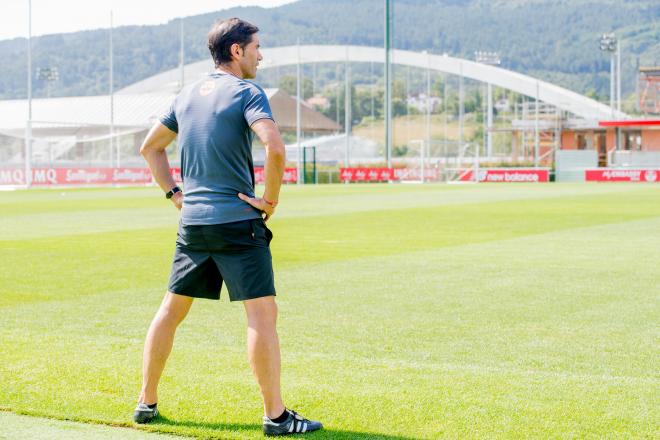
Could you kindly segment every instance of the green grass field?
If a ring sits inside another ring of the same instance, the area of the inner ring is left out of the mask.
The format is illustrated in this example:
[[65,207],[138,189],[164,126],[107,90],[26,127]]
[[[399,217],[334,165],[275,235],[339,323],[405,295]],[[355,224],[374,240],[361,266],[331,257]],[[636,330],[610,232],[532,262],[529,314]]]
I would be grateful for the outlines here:
[[[279,296],[285,403],[306,415],[323,421],[327,429],[309,438],[357,439],[462,438],[659,438],[660,429],[660,186],[637,184],[482,184],[478,185],[345,185],[284,188],[278,213],[269,224],[275,235],[272,245]],[[131,414],[139,391],[142,343],[147,327],[164,294],[169,273],[178,215],[155,188],[48,190],[0,192],[0,410],[0,438],[19,438],[11,430],[32,422],[48,433],[41,438],[81,438],[79,424],[44,425],[43,419],[16,414],[123,427],[204,438],[260,438],[261,403],[245,354],[245,320],[242,305],[228,303],[225,291],[221,302],[198,300],[180,329],[160,389],[161,423],[139,428],[131,423]],[[140,432],[116,427],[116,438],[139,438],[124,434]]]

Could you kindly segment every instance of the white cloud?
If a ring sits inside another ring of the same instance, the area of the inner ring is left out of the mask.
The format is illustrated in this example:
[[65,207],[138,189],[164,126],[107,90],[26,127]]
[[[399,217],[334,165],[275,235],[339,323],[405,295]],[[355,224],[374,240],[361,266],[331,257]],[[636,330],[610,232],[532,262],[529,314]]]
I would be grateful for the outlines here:
[[[140,24],[145,25],[160,24],[177,17],[194,15],[226,9],[238,6],[251,6],[274,7],[293,2],[297,0],[177,0],[56,0],[32,0],[32,36],[110,27],[110,10],[113,10],[113,19],[115,26]],[[0,19],[0,40],[18,37],[26,37],[28,33],[28,0],[2,0]]]

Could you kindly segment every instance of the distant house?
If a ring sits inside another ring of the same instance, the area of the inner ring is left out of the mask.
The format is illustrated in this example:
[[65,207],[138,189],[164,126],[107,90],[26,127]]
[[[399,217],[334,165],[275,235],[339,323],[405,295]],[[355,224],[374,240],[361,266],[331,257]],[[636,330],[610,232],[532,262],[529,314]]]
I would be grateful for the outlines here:
[[509,111],[511,107],[510,104],[509,100],[505,98],[501,98],[494,103],[494,107],[498,112],[502,112]]
[[306,103],[310,105],[311,107],[316,109],[325,110],[329,108],[330,106],[330,100],[325,97],[320,95],[316,95],[306,100]]
[[420,94],[415,96],[409,96],[407,99],[407,105],[416,109],[421,113],[426,113],[428,109],[429,105],[430,105],[432,113],[440,109],[442,102],[441,98],[432,96],[428,100],[426,94]]
[[[282,89],[265,89],[267,95],[276,121],[280,130],[296,132],[296,98],[291,96]],[[314,109],[313,105],[306,101],[301,102],[301,131],[326,134],[337,132],[341,130],[341,126],[331,119]]]

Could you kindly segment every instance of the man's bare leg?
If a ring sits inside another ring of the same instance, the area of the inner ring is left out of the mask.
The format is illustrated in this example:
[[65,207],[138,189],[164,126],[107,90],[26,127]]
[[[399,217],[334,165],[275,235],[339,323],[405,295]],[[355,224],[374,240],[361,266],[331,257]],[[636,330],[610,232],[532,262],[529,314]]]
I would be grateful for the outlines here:
[[244,301],[248,321],[247,340],[248,356],[252,370],[260,387],[264,403],[264,413],[270,418],[276,418],[284,412],[285,407],[282,401],[280,386],[280,373],[281,363],[279,341],[276,328],[277,312],[277,307],[274,296],[270,296]]
[[138,402],[148,404],[157,403],[157,387],[168,357],[171,351],[176,329],[186,316],[193,302],[193,298],[168,292],[165,296],[158,311],[150,325],[146,338],[143,356],[143,383]]

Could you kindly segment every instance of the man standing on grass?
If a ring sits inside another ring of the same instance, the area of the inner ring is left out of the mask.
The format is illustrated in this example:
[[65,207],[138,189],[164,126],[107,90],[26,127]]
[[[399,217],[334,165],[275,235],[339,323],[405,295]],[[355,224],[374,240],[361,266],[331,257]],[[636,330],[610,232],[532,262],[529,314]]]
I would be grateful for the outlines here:
[[[308,420],[283,405],[280,387],[280,352],[276,324],[277,311],[271,255],[269,245],[273,235],[264,222],[275,213],[285,164],[285,148],[264,91],[247,79],[254,78],[260,60],[258,28],[237,18],[217,22],[208,35],[208,46],[217,68],[212,74],[181,91],[166,114],[152,127],[141,148],[156,181],[176,207],[182,211],[168,291],[148,330],[143,357],[143,385],[134,414],[135,423],[148,423],[157,416],[157,386],[172,346],[176,329],[188,313],[194,298],[219,299],[222,282],[226,283],[231,301],[242,301],[247,315],[247,341],[249,362],[262,393],[264,405],[263,430],[268,435],[310,432],[322,428],[321,423]],[[253,130],[266,148],[265,190],[261,198],[254,195],[254,175],[251,152]],[[186,196],[172,178],[165,149],[177,136],[181,154],[181,169]]]

